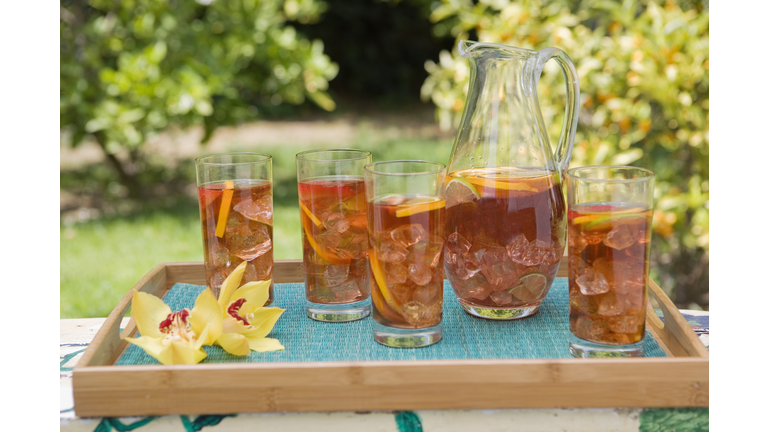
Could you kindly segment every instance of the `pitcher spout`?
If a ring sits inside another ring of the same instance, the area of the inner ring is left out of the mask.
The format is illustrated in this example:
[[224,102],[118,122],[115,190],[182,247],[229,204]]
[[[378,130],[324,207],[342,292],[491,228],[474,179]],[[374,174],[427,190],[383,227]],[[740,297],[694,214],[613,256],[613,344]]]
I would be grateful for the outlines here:
[[458,51],[461,56],[465,58],[472,58],[484,55],[492,54],[495,57],[528,57],[536,55],[536,51],[504,45],[503,44],[480,42],[465,40],[461,40],[458,44]]

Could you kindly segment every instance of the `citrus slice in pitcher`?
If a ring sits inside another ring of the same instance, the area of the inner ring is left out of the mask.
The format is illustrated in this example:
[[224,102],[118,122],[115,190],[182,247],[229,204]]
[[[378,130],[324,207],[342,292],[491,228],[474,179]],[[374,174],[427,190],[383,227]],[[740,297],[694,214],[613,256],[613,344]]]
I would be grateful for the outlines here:
[[473,184],[464,178],[457,177],[450,180],[446,188],[445,194],[446,208],[449,208],[455,205],[476,201],[479,197],[479,193]]

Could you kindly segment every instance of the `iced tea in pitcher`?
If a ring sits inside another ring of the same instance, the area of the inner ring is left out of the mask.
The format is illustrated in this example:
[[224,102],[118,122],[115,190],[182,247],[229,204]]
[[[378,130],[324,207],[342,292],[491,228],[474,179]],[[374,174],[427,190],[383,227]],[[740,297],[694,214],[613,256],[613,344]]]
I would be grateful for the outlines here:
[[445,265],[446,274],[462,307],[471,314],[490,319],[513,319],[533,314],[541,304],[553,282],[563,255],[566,239],[565,205],[561,186],[553,174],[530,172],[519,168],[489,168],[460,170],[449,174],[449,181],[446,191],[446,222]]

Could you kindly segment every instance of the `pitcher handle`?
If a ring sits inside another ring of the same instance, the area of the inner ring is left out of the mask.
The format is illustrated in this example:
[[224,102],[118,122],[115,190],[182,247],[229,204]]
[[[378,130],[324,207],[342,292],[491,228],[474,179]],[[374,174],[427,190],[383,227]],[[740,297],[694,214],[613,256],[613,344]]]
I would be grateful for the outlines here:
[[578,120],[580,93],[580,89],[577,72],[574,65],[568,55],[562,50],[555,48],[545,48],[538,52],[536,61],[535,78],[534,84],[538,82],[545,63],[551,59],[555,59],[559,65],[565,76],[567,95],[565,117],[558,144],[555,150],[555,162],[562,180],[570,162]]

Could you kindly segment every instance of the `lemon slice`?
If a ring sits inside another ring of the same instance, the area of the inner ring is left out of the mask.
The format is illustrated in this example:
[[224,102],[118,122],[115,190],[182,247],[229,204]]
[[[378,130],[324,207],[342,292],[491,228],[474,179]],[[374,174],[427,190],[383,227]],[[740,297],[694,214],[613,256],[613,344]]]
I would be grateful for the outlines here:
[[448,184],[445,191],[446,207],[447,208],[463,203],[472,202],[479,199],[479,193],[473,184],[465,179],[456,177],[452,179]]
[[223,237],[225,231],[227,219],[234,191],[234,185],[233,181],[226,180],[225,183],[225,189],[223,192],[221,205],[219,215],[219,219],[217,223],[216,232],[217,237]]
[[396,211],[396,217],[402,217],[411,216],[419,213],[426,212],[446,207],[446,202],[444,199],[433,197],[417,197],[410,200],[401,206],[405,207]]
[[641,214],[635,213],[630,214],[623,214],[619,215],[603,216],[594,220],[590,221],[584,225],[584,229],[589,229],[594,228],[599,226],[602,227],[606,222],[610,222],[621,219],[630,218],[637,218],[638,221],[645,220],[645,217]]
[[508,292],[520,300],[526,302],[536,301],[540,296],[545,288],[546,288],[547,280],[546,276],[540,273],[530,273],[520,278],[520,284],[515,287],[508,290]]
[[322,225],[322,223],[319,218],[318,218],[305,206],[301,200],[299,200],[299,204],[301,208],[314,224],[318,227]]
[[472,184],[486,188],[490,188],[504,190],[526,191],[533,192],[538,192],[538,190],[523,182],[503,181],[499,181],[481,177],[469,177],[465,179]]

